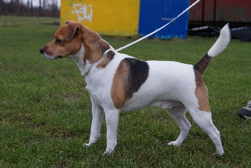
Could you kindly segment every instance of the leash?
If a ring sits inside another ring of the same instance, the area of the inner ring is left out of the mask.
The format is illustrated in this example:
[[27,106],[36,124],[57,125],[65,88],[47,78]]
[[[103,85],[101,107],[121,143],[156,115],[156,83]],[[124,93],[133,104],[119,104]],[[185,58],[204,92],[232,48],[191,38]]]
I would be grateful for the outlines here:
[[133,41],[133,42],[126,45],[117,49],[116,50],[116,51],[120,51],[133,45],[143,40],[152,35],[161,30],[167,26],[171,23],[175,21],[175,20],[181,16],[190,9],[197,4],[200,0],[198,0],[192,4],[177,16],[169,22],[163,26],[156,30],[142,37],[135,41]]

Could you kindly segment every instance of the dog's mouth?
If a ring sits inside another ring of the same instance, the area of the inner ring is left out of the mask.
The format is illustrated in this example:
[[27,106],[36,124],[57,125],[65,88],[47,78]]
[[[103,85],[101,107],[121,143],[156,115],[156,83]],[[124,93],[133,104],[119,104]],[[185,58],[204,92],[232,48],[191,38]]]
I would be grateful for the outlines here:
[[59,59],[64,57],[60,55],[55,57],[54,57],[50,55],[45,52],[45,47],[44,47],[39,50],[40,52],[45,58],[53,60],[54,59]]
[[49,55],[45,53],[42,53],[42,54],[45,58],[53,60],[53,59],[57,59],[56,58]]
[[60,59],[64,57],[60,55],[56,57],[54,58],[56,59]]
[[58,59],[60,59],[64,57],[60,55],[56,57],[51,56],[45,53],[42,53],[43,57],[44,57],[51,60]]

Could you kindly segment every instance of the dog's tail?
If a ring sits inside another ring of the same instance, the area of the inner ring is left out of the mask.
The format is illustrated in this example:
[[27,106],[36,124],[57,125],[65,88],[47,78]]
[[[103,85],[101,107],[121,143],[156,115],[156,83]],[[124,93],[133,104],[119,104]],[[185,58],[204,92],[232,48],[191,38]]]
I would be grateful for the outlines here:
[[229,25],[227,24],[221,29],[219,38],[217,40],[214,44],[210,49],[206,55],[196,64],[194,65],[194,69],[198,71],[201,74],[203,74],[204,70],[205,70],[209,63],[212,59],[223,51],[227,46],[229,42],[231,37],[230,36],[230,32]]

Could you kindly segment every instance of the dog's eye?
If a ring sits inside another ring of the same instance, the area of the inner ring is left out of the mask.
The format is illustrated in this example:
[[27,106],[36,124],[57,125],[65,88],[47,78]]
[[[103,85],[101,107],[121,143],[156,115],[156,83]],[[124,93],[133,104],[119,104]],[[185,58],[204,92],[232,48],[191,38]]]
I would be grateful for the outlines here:
[[57,44],[61,43],[62,40],[61,40],[57,38],[56,41]]

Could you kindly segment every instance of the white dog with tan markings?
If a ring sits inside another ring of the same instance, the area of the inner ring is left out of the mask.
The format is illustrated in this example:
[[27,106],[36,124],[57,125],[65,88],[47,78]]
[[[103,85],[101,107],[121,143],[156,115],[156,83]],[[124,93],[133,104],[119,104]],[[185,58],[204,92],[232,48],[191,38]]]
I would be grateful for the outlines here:
[[100,35],[92,31],[79,23],[72,21],[68,21],[55,33],[54,40],[43,47],[40,51],[44,57],[51,59],[70,57],[75,60],[80,70],[86,81],[92,104],[92,120],[90,138],[86,146],[96,143],[100,135],[101,125],[104,114],[107,126],[107,146],[105,154],[113,152],[117,144],[117,132],[120,112],[126,112],[136,110],[145,106],[156,106],[163,109],[167,109],[170,116],[180,126],[180,134],[176,140],[168,143],[168,145],[178,146],[182,144],[192,126],[184,114],[188,111],[193,119],[203,131],[207,133],[215,145],[218,155],[223,155],[224,151],[222,145],[219,132],[212,122],[211,112],[208,100],[208,91],[202,76],[204,71],[211,60],[225,49],[230,40],[230,31],[228,25],[224,26],[218,39],[205,56],[196,65],[190,65],[177,62],[167,61],[142,61],[130,56],[116,52]]

